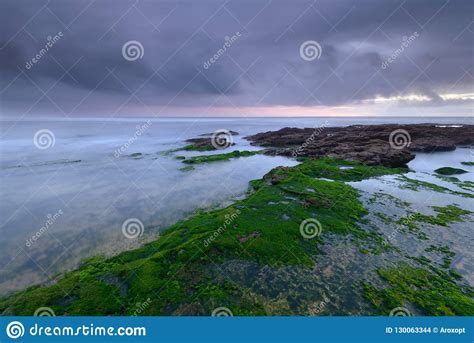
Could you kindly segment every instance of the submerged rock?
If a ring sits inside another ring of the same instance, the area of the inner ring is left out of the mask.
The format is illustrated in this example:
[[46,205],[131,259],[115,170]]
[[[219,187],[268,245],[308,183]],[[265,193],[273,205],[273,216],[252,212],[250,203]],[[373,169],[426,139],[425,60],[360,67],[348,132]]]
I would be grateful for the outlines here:
[[143,154],[138,152],[134,153],[133,153],[128,156],[132,158],[138,159],[143,157]]
[[459,168],[446,167],[442,167],[435,170],[436,173],[443,175],[451,175],[462,174],[467,173],[467,171]]
[[[203,138],[197,138],[187,139],[186,142],[191,144],[184,147],[182,150],[197,151],[208,151],[215,150],[219,149],[213,143],[213,141],[211,137],[207,137]],[[232,146],[236,144],[230,141],[229,140],[228,144],[224,144],[224,145],[223,149]]]

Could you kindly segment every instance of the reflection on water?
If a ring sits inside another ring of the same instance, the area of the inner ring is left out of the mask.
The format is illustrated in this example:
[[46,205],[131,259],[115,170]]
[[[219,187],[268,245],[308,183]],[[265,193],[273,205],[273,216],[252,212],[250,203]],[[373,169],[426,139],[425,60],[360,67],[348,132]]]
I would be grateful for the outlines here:
[[[369,211],[367,218],[370,222],[375,223],[390,244],[398,247],[404,252],[411,256],[425,256],[441,264],[440,257],[429,253],[425,250],[431,245],[442,246],[448,246],[455,254],[451,267],[458,271],[470,285],[474,287],[474,254],[471,249],[474,244],[474,234],[472,230],[474,222],[474,215],[464,216],[464,222],[450,222],[447,227],[418,223],[428,240],[419,240],[415,234],[403,230],[403,226],[395,223],[397,219],[418,212],[435,217],[436,213],[431,206],[441,206],[456,205],[460,208],[474,212],[474,199],[454,194],[441,193],[425,188],[420,188],[416,191],[405,188],[397,176],[389,175],[372,179],[348,183],[363,192],[361,199]],[[472,181],[474,168],[463,165],[459,162],[472,160],[469,149],[456,149],[456,151],[430,154],[418,154],[409,166],[412,171],[405,175],[411,179],[429,182],[455,191],[473,194],[472,192],[460,188],[450,182],[440,180],[435,174],[434,170],[446,166],[465,169],[470,173],[455,176],[464,181]],[[376,201],[372,201],[375,193],[377,196]]]

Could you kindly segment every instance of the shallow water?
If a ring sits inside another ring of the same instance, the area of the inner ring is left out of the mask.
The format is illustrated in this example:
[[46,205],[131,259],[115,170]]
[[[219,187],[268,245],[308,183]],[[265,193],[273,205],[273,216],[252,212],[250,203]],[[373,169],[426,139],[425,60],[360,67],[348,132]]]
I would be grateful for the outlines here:
[[[212,119],[154,119],[133,142],[117,155],[118,149],[125,146],[137,131],[137,125],[144,125],[147,119],[117,119],[113,120],[95,119],[47,120],[15,122],[0,120],[0,179],[2,200],[0,206],[0,294],[48,280],[57,273],[75,267],[82,259],[98,254],[111,254],[137,246],[157,236],[160,230],[188,216],[198,209],[207,209],[228,204],[245,193],[250,180],[261,177],[272,168],[282,165],[291,166],[297,163],[291,159],[258,155],[221,162],[199,165],[190,171],[179,171],[184,165],[171,154],[167,155],[162,152],[184,146],[185,139],[222,129],[238,131],[240,135],[234,137],[236,145],[226,150],[255,150],[243,137],[250,134],[279,129],[286,126],[299,127],[341,126],[358,124],[434,122],[445,123],[469,123],[469,118],[396,118],[294,118]],[[457,156],[461,150],[451,153],[438,153],[436,158],[418,158],[410,165],[420,175],[433,169],[435,164],[453,166],[449,159],[456,154],[455,161],[472,160],[472,156]],[[122,223],[128,218],[138,218],[145,226],[144,235],[138,239],[127,239],[122,232]],[[33,135],[40,129],[49,129],[55,134],[55,145],[45,150],[38,149],[33,143]],[[472,173],[459,176],[460,180],[468,180]],[[192,155],[197,153],[180,153],[180,155]],[[461,166],[471,171],[473,167]],[[135,152],[143,155],[132,157]]]
[[[463,222],[449,223],[447,227],[443,227],[424,223],[419,224],[423,233],[427,235],[428,240],[419,240],[415,234],[405,231],[401,225],[393,223],[387,223],[377,217],[377,213],[381,213],[393,221],[416,212],[420,212],[427,215],[437,215],[432,206],[442,206],[455,205],[463,209],[474,212],[474,199],[460,195],[441,193],[428,189],[420,188],[416,191],[404,188],[404,183],[400,181],[398,176],[389,175],[358,182],[349,182],[349,184],[362,192],[361,200],[369,211],[368,219],[375,224],[389,242],[411,256],[424,256],[436,260],[435,254],[429,254],[424,250],[431,245],[448,246],[455,254],[451,267],[461,274],[466,282],[474,287],[474,254],[472,250],[474,243],[474,234],[472,230],[474,226],[474,214],[463,216]],[[464,169],[470,172],[456,176],[461,180],[473,181],[474,169],[459,162],[472,160],[469,149],[458,148],[454,151],[429,154],[417,154],[416,158],[407,165],[413,171],[405,174],[408,178],[429,182],[455,191],[473,194],[473,192],[462,189],[450,182],[443,181],[436,177],[435,169],[447,166]],[[391,195],[389,197],[379,198],[374,203],[369,200],[377,192]],[[399,199],[394,200],[393,196]]]

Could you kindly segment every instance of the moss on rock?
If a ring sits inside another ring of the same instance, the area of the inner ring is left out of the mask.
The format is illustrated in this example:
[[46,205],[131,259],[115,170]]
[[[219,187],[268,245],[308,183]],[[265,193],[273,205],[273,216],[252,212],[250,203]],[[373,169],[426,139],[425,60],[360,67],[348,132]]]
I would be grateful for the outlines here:
[[451,175],[462,174],[467,173],[467,171],[459,168],[446,167],[442,167],[435,170],[436,173],[443,175]]
[[388,286],[384,288],[377,288],[373,284],[367,283],[363,284],[365,297],[381,315],[387,315],[395,308],[410,305],[425,315],[434,316],[472,316],[474,313],[474,301],[472,298],[474,294],[474,290],[470,287],[458,285],[450,275],[438,270],[433,267],[429,270],[424,268],[419,268],[411,266],[405,263],[401,263],[394,268],[381,268],[376,271],[382,279],[388,283]]
[[[137,310],[137,303],[147,301],[147,306],[141,310],[140,315],[209,315],[213,308],[226,305],[236,315],[259,315],[266,314],[261,298],[254,295],[251,290],[228,280],[220,280],[213,266],[231,259],[245,259],[262,266],[298,265],[308,267],[314,266],[314,257],[320,253],[318,246],[325,240],[326,235],[350,235],[360,249],[367,251],[381,249],[384,239],[377,230],[367,231],[358,226],[358,222],[367,212],[359,200],[357,190],[340,181],[355,180],[377,175],[389,174],[400,171],[388,168],[364,166],[356,163],[323,159],[319,160],[307,160],[297,166],[289,168],[275,168],[262,178],[251,183],[256,190],[243,199],[226,208],[204,213],[199,212],[189,219],[178,222],[163,233],[159,239],[134,250],[125,252],[108,259],[95,258],[88,261],[80,268],[64,275],[53,285],[33,287],[0,300],[0,312],[18,315],[32,315],[35,309],[42,306],[51,307],[57,315],[131,315]],[[312,239],[302,235],[301,222],[314,217],[320,224],[320,230]],[[333,182],[315,179],[319,176],[329,176],[338,181]],[[338,168],[347,165],[354,167],[350,169]],[[289,220],[280,220],[283,213]],[[240,241],[239,237],[252,237]]]
[[229,160],[233,158],[246,157],[251,156],[262,153],[261,151],[235,151],[223,154],[203,155],[199,156],[195,156],[183,159],[182,163],[191,164],[208,163],[213,162]]

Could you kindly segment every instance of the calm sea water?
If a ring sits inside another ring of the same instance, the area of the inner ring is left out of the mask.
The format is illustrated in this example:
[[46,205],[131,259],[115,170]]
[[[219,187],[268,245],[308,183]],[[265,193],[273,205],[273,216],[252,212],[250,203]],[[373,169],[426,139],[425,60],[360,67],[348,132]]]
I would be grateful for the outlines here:
[[[231,118],[223,119],[163,118],[146,123],[147,119],[76,119],[64,120],[50,119],[16,122],[5,120],[0,121],[0,178],[1,192],[0,213],[0,295],[37,283],[46,281],[57,273],[75,267],[85,258],[99,254],[111,254],[137,246],[157,236],[160,230],[190,215],[198,209],[207,209],[228,204],[246,193],[249,180],[259,178],[274,167],[282,165],[296,165],[295,161],[283,157],[255,156],[225,162],[198,166],[192,171],[179,171],[183,165],[174,155],[163,152],[185,146],[184,140],[220,129],[234,130],[240,133],[235,139],[236,145],[228,150],[255,150],[243,137],[250,134],[290,127],[342,126],[360,124],[432,122],[450,124],[474,123],[472,118]],[[137,239],[129,239],[123,235],[122,225],[128,218],[138,218],[144,225],[144,235]],[[415,170],[430,169],[452,159],[450,153],[443,153],[438,161],[430,155],[412,161]],[[35,132],[46,129],[54,134],[54,146],[40,150],[34,143]],[[468,160],[470,156],[457,156],[455,161]],[[194,155],[189,152],[180,155]]]

